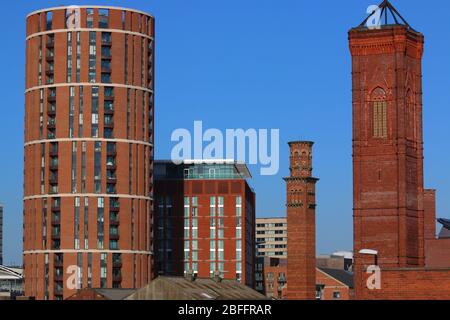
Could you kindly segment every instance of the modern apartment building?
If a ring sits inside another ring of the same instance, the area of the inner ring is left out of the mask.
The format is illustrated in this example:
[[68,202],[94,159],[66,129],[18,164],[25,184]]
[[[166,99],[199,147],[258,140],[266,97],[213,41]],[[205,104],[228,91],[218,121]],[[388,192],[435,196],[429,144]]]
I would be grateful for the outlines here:
[[[71,295],[79,288],[138,288],[148,284],[152,274],[152,242],[153,158],[154,18],[143,12],[124,8],[97,6],[71,6],[38,10],[28,15],[26,21],[26,57],[24,201],[24,260],[25,294],[40,299],[62,299]],[[74,284],[67,281],[72,274],[78,275]]]
[[258,248],[257,256],[261,257],[268,257],[287,258],[287,219],[282,217],[277,218],[273,217],[271,218],[256,218],[256,241]]
[[201,278],[220,277],[239,281],[247,286],[254,287],[255,267],[255,194],[245,179],[251,177],[246,165],[224,160],[187,160],[178,165],[168,161],[155,161],[155,256],[157,267],[157,272],[161,275],[195,276]]

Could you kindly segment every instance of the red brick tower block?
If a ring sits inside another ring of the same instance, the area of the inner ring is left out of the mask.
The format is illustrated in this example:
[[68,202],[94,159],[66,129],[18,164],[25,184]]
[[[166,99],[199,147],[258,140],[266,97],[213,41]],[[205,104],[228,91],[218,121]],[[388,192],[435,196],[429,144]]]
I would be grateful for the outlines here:
[[296,300],[311,300],[315,299],[315,209],[315,185],[318,179],[312,177],[312,150],[313,142],[298,141],[300,142],[290,142],[290,177],[285,178],[287,190],[287,199],[288,251],[287,280],[288,285],[287,290],[287,299]]
[[[413,30],[402,17],[405,24],[385,24],[379,29],[369,29],[362,25],[349,31],[350,50],[352,55],[353,101],[353,164],[354,186],[354,239],[356,295],[361,284],[361,272],[366,264],[373,264],[373,257],[358,255],[360,249],[373,249],[378,251],[378,261],[381,267],[404,267],[415,266],[420,267],[424,265],[424,247],[423,164],[422,105],[421,61],[423,52],[424,38],[422,34]],[[388,1],[384,1],[383,6],[392,8]]]

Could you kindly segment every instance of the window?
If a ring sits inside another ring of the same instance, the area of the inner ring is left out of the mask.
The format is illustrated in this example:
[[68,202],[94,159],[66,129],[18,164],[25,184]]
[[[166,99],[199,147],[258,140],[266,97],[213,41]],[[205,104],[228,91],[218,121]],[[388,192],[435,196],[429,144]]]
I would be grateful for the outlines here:
[[340,291],[334,291],[333,294],[333,299],[336,299],[337,300],[341,299],[341,295]]
[[46,30],[52,30],[52,23],[53,13],[51,12],[46,12]]
[[87,27],[89,28],[93,28],[94,14],[94,9],[90,8],[88,8],[87,10],[86,8],[87,20]]
[[373,138],[387,138],[387,108],[386,95],[384,90],[380,88],[376,88],[372,94],[372,106],[373,128]]
[[99,9],[99,28],[109,28],[109,10],[107,9]]
[[68,32],[67,35],[67,82],[69,82],[69,84],[72,80],[72,39],[72,32]]
[[96,80],[96,32],[89,32],[89,82],[95,82]]

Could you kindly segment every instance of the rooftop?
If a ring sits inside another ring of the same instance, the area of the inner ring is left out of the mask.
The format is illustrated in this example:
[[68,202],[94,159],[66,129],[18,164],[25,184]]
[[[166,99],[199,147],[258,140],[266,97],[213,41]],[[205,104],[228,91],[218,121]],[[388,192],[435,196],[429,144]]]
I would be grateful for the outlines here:
[[138,290],[125,300],[267,300],[265,296],[250,288],[234,280],[217,280],[206,278],[200,278],[193,280],[183,277],[178,277],[160,276],[154,280],[148,285]]
[[203,179],[209,179],[213,180],[222,179],[244,179],[251,178],[250,172],[246,164],[241,162],[235,161],[231,159],[189,159],[180,161],[180,163],[175,163],[170,160],[156,160],[154,165],[155,169],[155,180],[180,180]]
[[354,29],[379,29],[384,27],[399,26],[404,26],[408,28],[412,29],[408,23],[403,17],[396,9],[388,0],[384,0],[377,8],[373,5],[373,10],[365,20],[357,27]]

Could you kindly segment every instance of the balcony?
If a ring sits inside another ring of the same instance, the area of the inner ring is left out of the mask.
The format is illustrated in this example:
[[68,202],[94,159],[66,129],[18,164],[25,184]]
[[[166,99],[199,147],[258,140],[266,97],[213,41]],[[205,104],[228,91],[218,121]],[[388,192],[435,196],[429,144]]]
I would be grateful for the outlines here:
[[58,156],[58,149],[56,148],[50,148],[49,153],[50,157],[54,157]]
[[53,226],[59,226],[60,224],[60,218],[52,218],[51,222]]
[[49,76],[53,76],[54,72],[54,69],[52,68],[48,68],[50,69],[46,69],[46,75]]
[[116,164],[112,162],[107,162],[107,170],[116,170]]
[[51,240],[60,240],[61,237],[60,234],[52,234],[51,238],[53,239]]
[[46,55],[46,61],[49,62],[53,62],[54,60],[54,56],[53,54],[50,54]]
[[49,166],[49,170],[54,171],[58,170],[58,164],[57,162],[55,163],[50,163]]
[[54,175],[56,176],[51,176],[49,179],[49,183],[50,185],[54,185],[58,184],[58,175]]
[[113,282],[120,282],[122,281],[122,277],[121,274],[113,274]]
[[120,224],[120,222],[118,218],[114,219],[110,219],[110,225],[112,226],[116,226],[117,228]]
[[120,238],[119,234],[117,233],[112,233],[114,234],[110,234],[110,240],[119,240]]
[[114,110],[113,108],[109,108],[105,106],[104,110],[104,114],[106,115],[110,115],[114,114]]
[[[114,95],[106,95],[105,93],[104,100],[107,101],[114,101]],[[103,73],[103,69],[102,67],[102,71]]]
[[62,259],[58,259],[58,258],[54,260],[54,267],[61,267],[62,269],[63,265],[63,261]]
[[122,267],[122,263],[119,259],[118,261],[113,261],[113,268],[120,268]]
[[48,95],[47,100],[49,102],[55,102],[56,100],[56,94],[50,94],[52,95]]
[[50,116],[55,116],[56,114],[56,106],[49,106],[47,110],[47,114]]
[[46,44],[46,48],[54,48],[54,40],[52,39],[48,40],[47,40]]
[[50,129],[55,129],[56,127],[56,120],[54,119],[49,119],[47,122],[47,128]]
[[115,175],[113,176],[108,176],[107,179],[107,184],[116,184],[117,182],[116,176]]
[[59,282],[63,282],[64,278],[63,274],[59,274],[55,273],[54,276],[54,281]]

